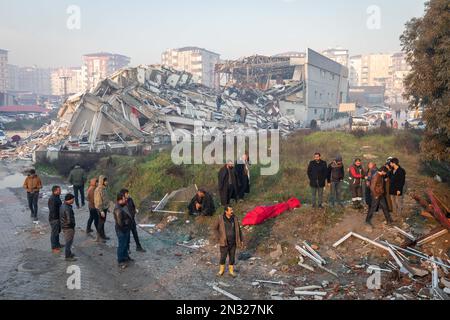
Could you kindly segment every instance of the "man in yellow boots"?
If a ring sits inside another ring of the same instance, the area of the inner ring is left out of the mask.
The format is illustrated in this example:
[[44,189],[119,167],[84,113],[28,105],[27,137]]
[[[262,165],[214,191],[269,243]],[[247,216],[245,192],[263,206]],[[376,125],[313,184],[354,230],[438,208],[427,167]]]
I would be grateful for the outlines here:
[[229,274],[233,277],[237,277],[234,271],[236,248],[238,247],[243,248],[242,235],[239,222],[237,217],[233,213],[233,208],[229,206],[226,206],[223,215],[219,215],[217,220],[213,227],[213,231],[214,231],[219,242],[220,250],[220,269],[217,275],[219,276],[223,276],[225,272],[225,267],[227,255],[229,260]]

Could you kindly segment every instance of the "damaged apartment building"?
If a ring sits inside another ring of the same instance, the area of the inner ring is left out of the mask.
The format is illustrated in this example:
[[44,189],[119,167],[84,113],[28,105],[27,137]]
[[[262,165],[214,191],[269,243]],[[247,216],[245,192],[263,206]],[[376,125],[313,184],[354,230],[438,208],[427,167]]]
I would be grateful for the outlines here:
[[216,86],[234,84],[240,87],[265,90],[265,96],[274,98],[274,104],[282,116],[293,117],[307,127],[312,120],[331,120],[339,110],[340,105],[347,102],[349,85],[348,68],[308,48],[307,54],[283,54],[271,57],[255,56],[237,61],[225,62],[216,66]]

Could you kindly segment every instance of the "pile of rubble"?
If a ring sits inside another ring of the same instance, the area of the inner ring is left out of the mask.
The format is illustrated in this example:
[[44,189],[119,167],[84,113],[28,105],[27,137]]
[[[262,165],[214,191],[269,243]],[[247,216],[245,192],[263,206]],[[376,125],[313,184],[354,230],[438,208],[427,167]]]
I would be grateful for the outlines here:
[[51,148],[55,150],[78,150],[99,151],[105,148],[105,141],[111,149],[114,144],[123,146],[133,143],[161,144],[170,142],[174,129],[185,129],[192,134],[195,125],[201,124],[204,130],[223,129],[239,131],[246,128],[279,129],[283,136],[301,126],[294,118],[281,116],[277,101],[294,95],[303,89],[303,81],[292,81],[284,85],[278,85],[265,92],[254,89],[239,89],[235,87],[229,87],[222,93],[193,82],[191,74],[162,66],[142,66],[122,69],[101,82],[92,90],[74,95],[68,98],[60,109],[57,120],[37,131],[13,152],[17,156],[30,157],[33,151]]

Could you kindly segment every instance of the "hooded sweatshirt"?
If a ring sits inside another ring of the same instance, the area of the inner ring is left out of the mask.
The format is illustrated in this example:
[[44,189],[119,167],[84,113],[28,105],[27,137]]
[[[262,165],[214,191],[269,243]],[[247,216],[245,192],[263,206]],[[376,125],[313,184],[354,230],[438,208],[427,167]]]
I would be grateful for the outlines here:
[[97,188],[95,189],[94,196],[94,202],[95,208],[99,210],[100,211],[104,211],[104,210],[109,208],[109,201],[104,184],[105,177],[103,175],[99,176],[99,180]]
[[94,197],[96,186],[97,179],[95,178],[94,178],[90,180],[90,182],[89,187],[87,191],[87,195],[88,205],[90,209],[91,209],[95,208],[95,204]]

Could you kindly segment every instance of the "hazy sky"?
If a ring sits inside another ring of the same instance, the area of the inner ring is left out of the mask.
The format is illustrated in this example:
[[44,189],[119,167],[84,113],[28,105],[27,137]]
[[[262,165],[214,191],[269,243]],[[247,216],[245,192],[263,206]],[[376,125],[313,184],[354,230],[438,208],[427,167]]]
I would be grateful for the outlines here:
[[[413,17],[423,15],[425,0],[204,0],[90,0],[0,0],[0,48],[10,50],[9,63],[21,65],[56,66],[77,66],[81,64],[81,56],[86,53],[105,51],[124,54],[132,58],[132,65],[159,63],[161,52],[166,49],[190,45],[203,47],[221,54],[223,58],[237,58],[258,53],[269,55],[289,51],[304,51],[308,47],[319,51],[328,47],[339,46],[350,49],[350,54],[377,52],[394,52],[400,49],[399,37],[403,30],[405,22]],[[70,5],[77,5],[81,11],[80,29],[69,30],[66,25],[69,15],[66,11]],[[380,29],[368,29],[367,24],[370,15],[366,12],[371,5],[377,5],[381,11]]]

